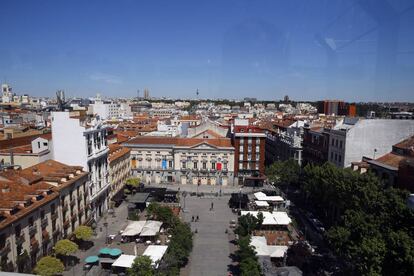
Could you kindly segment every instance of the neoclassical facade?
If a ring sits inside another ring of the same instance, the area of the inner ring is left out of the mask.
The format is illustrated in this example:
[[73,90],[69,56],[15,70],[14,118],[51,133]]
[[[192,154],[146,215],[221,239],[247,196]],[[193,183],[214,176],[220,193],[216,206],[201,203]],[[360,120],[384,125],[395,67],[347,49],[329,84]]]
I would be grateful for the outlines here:
[[165,183],[174,183],[200,185],[234,185],[234,148],[231,144],[231,140],[226,138],[212,139],[184,138],[158,137],[136,137],[123,145],[131,149],[131,168],[134,174],[142,179],[142,182],[154,184]]

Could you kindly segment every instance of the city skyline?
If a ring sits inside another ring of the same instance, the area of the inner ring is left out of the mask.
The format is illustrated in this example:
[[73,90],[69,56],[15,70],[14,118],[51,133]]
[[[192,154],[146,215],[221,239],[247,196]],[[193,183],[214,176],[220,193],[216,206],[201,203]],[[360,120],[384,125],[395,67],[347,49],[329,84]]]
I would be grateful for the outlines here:
[[90,97],[99,93],[106,97],[135,97],[138,89],[143,93],[144,88],[148,88],[152,97],[196,98],[196,89],[200,90],[200,98],[235,98],[254,97],[265,100],[277,100],[286,95],[295,100],[343,99],[350,102],[369,101],[414,101],[412,90],[414,80],[410,79],[414,70],[413,45],[411,40],[414,21],[409,1],[394,1],[391,7],[398,19],[397,34],[380,36],[378,15],[388,8],[385,4],[371,8],[370,1],[354,4],[344,1],[316,2],[311,5],[301,1],[281,2],[265,1],[253,4],[248,1],[237,1],[198,3],[183,1],[171,3],[162,1],[137,3],[133,1],[76,3],[45,1],[41,3],[28,1],[22,2],[3,2],[3,13],[0,19],[0,31],[5,34],[7,43],[0,44],[0,78],[10,84],[16,93],[53,97],[57,89],[64,89],[68,95]]

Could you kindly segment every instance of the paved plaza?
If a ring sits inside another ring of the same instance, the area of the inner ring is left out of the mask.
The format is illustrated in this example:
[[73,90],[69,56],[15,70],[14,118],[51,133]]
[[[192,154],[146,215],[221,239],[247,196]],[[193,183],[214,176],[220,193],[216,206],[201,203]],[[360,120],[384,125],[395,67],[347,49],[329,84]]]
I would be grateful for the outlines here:
[[[223,187],[217,186],[207,186],[167,184],[168,185],[154,185],[154,187],[166,187],[172,190],[186,191],[187,195],[185,198],[181,196],[181,206],[184,207],[185,200],[185,212],[181,212],[181,216],[185,221],[190,223],[193,232],[198,231],[194,235],[194,244],[188,265],[183,269],[181,274],[186,276],[189,275],[227,275],[232,262],[230,255],[235,250],[235,246],[229,242],[234,238],[232,231],[229,227],[230,220],[237,219],[237,215],[232,213],[231,209],[228,206],[229,194],[240,191],[240,187],[236,186]],[[94,246],[85,251],[79,250],[75,255],[79,260],[79,264],[64,272],[64,276],[77,275],[85,275],[83,268],[85,257],[92,255],[97,255],[100,248],[105,247],[114,247],[119,248],[126,254],[134,254],[133,243],[119,244],[120,235],[111,245],[105,245],[105,239],[106,235],[116,234],[127,226],[127,208],[128,202],[124,202],[117,208],[115,208],[115,215],[107,215],[107,229],[104,225],[104,219],[101,219],[96,230],[96,235],[92,239]],[[100,270],[98,271],[92,271],[86,275],[109,275],[110,271]],[[191,222],[191,217],[199,215],[199,222]],[[197,192],[204,194],[204,197],[190,196]],[[242,192],[252,192],[253,188],[243,188]],[[138,254],[142,254],[143,250],[139,247]],[[212,202],[214,206],[213,210],[210,210]],[[225,232],[226,228],[229,230],[227,235]]]
[[[199,198],[195,196],[187,196],[185,199],[186,211],[183,215],[186,221],[191,223],[191,227],[195,232],[196,228],[198,233],[194,233],[194,244],[193,249],[188,266],[184,270],[183,274],[194,275],[200,275],[219,276],[227,275],[229,267],[232,263],[230,256],[231,250],[231,245],[229,241],[231,235],[224,233],[227,227],[230,233],[229,225],[230,219],[236,219],[236,214],[233,214],[227,204],[230,196],[214,197],[209,197]],[[191,222],[193,216],[199,215],[199,222]],[[215,204],[213,210],[210,211],[211,203]]]

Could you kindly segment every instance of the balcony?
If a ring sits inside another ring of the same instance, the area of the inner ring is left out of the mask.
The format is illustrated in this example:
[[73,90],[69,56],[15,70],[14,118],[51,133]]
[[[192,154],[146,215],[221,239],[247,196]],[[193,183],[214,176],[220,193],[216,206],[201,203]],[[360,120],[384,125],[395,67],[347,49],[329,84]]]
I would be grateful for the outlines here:
[[32,236],[36,234],[37,232],[37,227],[34,225],[30,226],[29,227],[29,235]]
[[67,219],[63,221],[63,226],[66,230],[70,225],[70,221]]
[[71,198],[73,199],[70,201],[70,206],[73,207],[75,206],[76,202],[75,198]]
[[58,214],[55,210],[55,212],[51,214],[51,217],[52,221],[56,221],[54,220],[58,219]]
[[9,241],[4,241],[6,242],[1,245],[0,246],[0,255],[3,256],[8,254],[11,250],[10,243]]
[[44,228],[48,225],[48,219],[45,215],[45,217],[41,219],[41,227]]
[[42,233],[42,242],[45,243],[49,241],[50,240],[49,233],[47,230],[43,230]]
[[23,233],[19,233],[21,234],[16,234],[16,243],[19,244],[19,245],[24,243],[25,242],[25,238]]
[[61,228],[57,227],[52,231],[52,235],[55,236],[56,236],[60,233],[60,229]]
[[32,238],[30,242],[30,248],[32,252],[35,251],[37,251],[39,248],[39,243],[37,239],[33,238]]

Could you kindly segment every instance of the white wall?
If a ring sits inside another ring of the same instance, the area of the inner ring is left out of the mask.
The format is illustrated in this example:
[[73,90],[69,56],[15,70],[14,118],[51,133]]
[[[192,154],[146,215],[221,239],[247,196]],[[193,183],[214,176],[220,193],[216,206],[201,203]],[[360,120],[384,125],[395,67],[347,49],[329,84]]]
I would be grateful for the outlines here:
[[53,144],[52,142],[53,156],[54,160],[70,165],[83,166],[86,171],[87,169],[87,153],[86,140],[83,133],[85,129],[80,124],[79,119],[73,119],[69,117],[69,112],[52,112],[52,130]]
[[414,135],[414,120],[403,120],[381,119],[364,119],[366,120],[361,120],[353,127],[347,133],[345,149],[345,159],[344,166],[347,167],[351,165],[351,162],[357,161],[361,161],[363,156],[373,158],[374,152],[376,148],[375,159],[391,151],[393,145],[409,137]]

